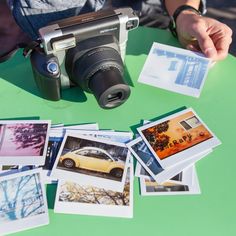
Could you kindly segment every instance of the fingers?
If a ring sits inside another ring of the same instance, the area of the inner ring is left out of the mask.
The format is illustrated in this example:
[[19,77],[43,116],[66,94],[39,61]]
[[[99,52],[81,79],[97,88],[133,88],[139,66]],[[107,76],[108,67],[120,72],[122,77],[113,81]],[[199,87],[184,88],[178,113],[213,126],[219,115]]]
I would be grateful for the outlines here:
[[194,37],[196,37],[197,40],[200,48],[203,53],[208,57],[212,59],[215,59],[217,56],[217,51],[214,44],[212,40],[206,31],[206,29],[203,25],[197,27],[194,29],[193,27],[193,31],[192,33]]
[[199,46],[201,50],[207,57],[212,59],[213,60],[223,60],[228,54],[229,47],[232,41],[232,30],[226,25],[215,20],[207,18],[202,18],[202,20],[195,26],[193,25],[192,31],[192,35],[197,39]]
[[218,60],[221,60],[225,58],[228,54],[229,49],[230,45],[232,42],[232,30],[228,27],[226,26],[225,30],[224,28],[224,33],[221,37],[216,40],[213,37],[213,41],[216,41],[215,45],[217,52],[217,56]]
[[195,14],[192,14],[185,12],[185,14],[181,14],[178,19],[177,24],[178,34],[180,43],[188,49],[195,51],[200,51],[210,58],[215,61],[224,59],[228,54],[229,47],[232,41],[232,30],[226,25],[218,21],[211,18],[205,17],[200,16]]
[[224,44],[224,41],[226,40],[222,40],[221,44],[224,46],[217,49],[217,60],[222,60],[227,57],[229,49],[230,44],[227,42]]

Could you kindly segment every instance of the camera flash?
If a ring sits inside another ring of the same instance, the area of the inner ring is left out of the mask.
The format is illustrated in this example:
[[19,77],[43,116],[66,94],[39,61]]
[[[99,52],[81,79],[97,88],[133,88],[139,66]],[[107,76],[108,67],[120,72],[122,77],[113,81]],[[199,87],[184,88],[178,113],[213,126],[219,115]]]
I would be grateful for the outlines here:
[[71,37],[73,38],[69,38],[53,42],[53,48],[55,51],[59,51],[64,50],[75,47],[76,46],[76,42],[75,37]]

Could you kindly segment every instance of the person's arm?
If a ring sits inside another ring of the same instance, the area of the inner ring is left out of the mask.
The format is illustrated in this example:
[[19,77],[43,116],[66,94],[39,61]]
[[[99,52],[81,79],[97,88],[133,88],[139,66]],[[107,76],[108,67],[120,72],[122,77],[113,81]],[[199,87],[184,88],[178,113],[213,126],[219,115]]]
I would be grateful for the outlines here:
[[172,16],[177,8],[182,5],[188,5],[194,7],[195,9],[199,9],[200,4],[200,0],[165,0],[165,5],[167,10],[169,14],[170,15]]
[[[178,16],[176,20],[176,24],[177,28],[178,38],[181,44],[188,49],[198,51],[202,51],[205,55],[213,60],[221,60],[225,58],[228,53],[229,47],[232,41],[232,30],[226,25],[214,19],[202,16],[193,11],[189,10],[183,10]],[[200,5],[200,0],[165,0],[166,9],[171,17],[177,8],[183,5],[188,5],[198,9]]]

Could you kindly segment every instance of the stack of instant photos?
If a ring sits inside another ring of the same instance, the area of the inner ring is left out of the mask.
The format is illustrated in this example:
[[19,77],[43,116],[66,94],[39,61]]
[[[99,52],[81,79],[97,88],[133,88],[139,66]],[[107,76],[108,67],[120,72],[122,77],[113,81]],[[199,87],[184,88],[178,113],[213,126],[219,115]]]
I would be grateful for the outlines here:
[[186,109],[157,121],[153,122],[146,121],[144,125],[138,128],[139,137],[133,140],[133,134],[129,132],[119,132],[111,130],[99,130],[98,124],[85,124],[66,126],[62,124],[52,125],[50,121],[40,120],[10,120],[0,121],[0,234],[6,234],[35,227],[49,223],[48,210],[44,184],[57,184],[57,190],[54,208],[54,213],[81,214],[133,218],[133,155],[137,160],[135,175],[139,177],[142,195],[187,194],[195,194],[200,193],[197,175],[193,164],[208,154],[221,142],[216,137],[200,119],[192,109]]

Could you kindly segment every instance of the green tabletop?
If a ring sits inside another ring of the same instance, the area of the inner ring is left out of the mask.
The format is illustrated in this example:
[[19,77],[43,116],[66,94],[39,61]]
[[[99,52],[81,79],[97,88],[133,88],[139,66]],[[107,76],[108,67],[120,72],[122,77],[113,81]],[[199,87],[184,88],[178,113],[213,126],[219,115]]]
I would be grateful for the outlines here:
[[12,60],[0,65],[0,118],[25,117],[39,117],[43,119],[50,119],[54,123],[63,123],[68,124],[98,122],[101,128],[129,131],[143,119],[152,119],[161,115],[183,107],[192,107],[203,120],[222,142],[212,153],[196,164],[199,179],[202,193],[198,195],[174,196],[160,196],[142,197],[139,193],[139,184],[135,178],[134,191],[134,219],[129,219],[59,214],[54,214],[53,208],[56,186],[47,186],[50,221],[49,225],[21,232],[15,235],[85,235],[149,235],[190,235],[194,236],[205,235],[236,235],[236,192],[235,188],[236,170],[236,160],[234,150],[235,142],[234,138],[236,115],[236,81],[234,72],[236,67],[236,59],[229,55],[226,60],[217,63],[210,71],[199,99],[178,94],[138,83],[137,80],[153,41],[178,46],[178,42],[168,32],[160,30],[141,27],[130,33],[129,37],[126,60],[126,76],[131,86],[131,95],[128,101],[120,107],[110,110],[104,110],[99,107],[93,95],[83,94],[79,88],[70,89],[63,92],[63,99],[57,102],[48,101],[41,98],[34,81],[29,60],[22,57],[20,51]]

